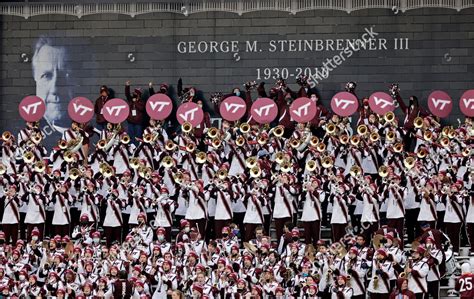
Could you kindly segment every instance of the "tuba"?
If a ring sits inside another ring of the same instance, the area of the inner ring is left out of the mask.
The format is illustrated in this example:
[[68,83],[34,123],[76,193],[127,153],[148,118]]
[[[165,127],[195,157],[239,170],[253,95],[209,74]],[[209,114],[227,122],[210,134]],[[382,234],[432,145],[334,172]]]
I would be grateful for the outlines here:
[[191,132],[192,128],[192,127],[191,123],[186,121],[186,122],[183,123],[181,127],[181,128],[184,133],[188,133]]
[[174,161],[172,157],[168,155],[166,156],[162,159],[162,160],[160,164],[165,168],[172,168],[170,167],[174,166]]
[[424,122],[422,117],[419,116],[415,118],[414,121],[414,127],[418,129],[423,127],[423,122]]
[[5,131],[2,133],[2,137],[3,141],[7,141],[11,139],[12,135],[10,131]]
[[284,127],[283,125],[280,125],[276,126],[273,130],[273,135],[276,137],[282,137],[284,133]]
[[247,123],[246,122],[242,123],[239,127],[239,131],[240,129],[241,133],[245,134],[249,132],[250,130],[250,125]]

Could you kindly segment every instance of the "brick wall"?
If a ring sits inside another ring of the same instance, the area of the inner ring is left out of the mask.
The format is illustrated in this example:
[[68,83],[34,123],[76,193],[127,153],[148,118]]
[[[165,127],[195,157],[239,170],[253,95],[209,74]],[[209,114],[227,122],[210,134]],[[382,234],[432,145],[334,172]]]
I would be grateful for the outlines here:
[[[317,39],[360,38],[366,27],[374,26],[374,30],[389,41],[396,37],[409,37],[409,50],[399,51],[359,51],[330,73],[328,79],[321,81],[318,87],[325,101],[329,100],[334,93],[343,89],[346,82],[351,80],[358,83],[358,96],[364,96],[379,90],[386,91],[389,83],[400,82],[402,96],[417,95],[424,104],[430,91],[440,89],[447,91],[456,102],[450,121],[455,121],[459,116],[458,101],[463,91],[474,87],[474,22],[472,10],[455,11],[446,9],[420,9],[396,14],[389,10],[373,9],[353,12],[349,14],[338,11],[310,11],[293,15],[277,12],[260,12],[238,15],[226,13],[200,13],[186,17],[174,14],[153,14],[131,17],[111,14],[87,16],[80,19],[71,16],[55,15],[33,17],[27,20],[17,17],[1,16],[1,70],[0,87],[1,101],[0,124],[2,128],[17,131],[21,124],[16,106],[23,96],[35,93],[35,83],[32,77],[31,57],[34,51],[33,46],[38,36],[46,34],[54,38],[57,43],[67,46],[74,75],[75,94],[96,99],[99,84],[105,84],[114,89],[118,97],[123,97],[123,85],[126,80],[143,87],[150,81],[157,83],[167,82],[175,86],[178,78],[182,77],[185,86],[193,85],[202,90],[205,98],[209,98],[209,93],[217,91],[227,92],[246,81],[257,79],[257,68],[288,68],[291,74],[298,67],[320,67],[322,61],[335,55],[337,51],[270,53],[266,51],[254,53],[239,52],[240,60],[236,61],[232,53],[181,54],[177,53],[177,44],[181,41],[237,40],[243,42],[256,40],[266,49],[270,40],[289,39]],[[22,62],[22,52],[29,57],[29,62]],[[128,53],[134,54],[135,62],[129,62]],[[294,79],[289,79],[290,86],[297,89]],[[267,86],[273,84],[275,80],[270,79]]]

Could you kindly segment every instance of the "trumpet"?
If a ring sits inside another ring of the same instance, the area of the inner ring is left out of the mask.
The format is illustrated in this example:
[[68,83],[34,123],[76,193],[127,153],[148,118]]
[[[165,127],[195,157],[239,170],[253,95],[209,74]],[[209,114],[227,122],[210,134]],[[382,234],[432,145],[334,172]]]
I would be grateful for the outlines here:
[[184,178],[183,174],[181,173],[183,172],[177,172],[177,173],[173,175],[173,177],[176,183],[181,184]]
[[99,164],[99,172],[103,174],[106,169],[107,168],[111,166],[107,163],[105,162],[103,162]]
[[392,111],[388,111],[390,112],[385,113],[384,118],[384,120],[388,123],[392,123],[395,119],[395,115]]
[[80,175],[81,177],[81,173],[79,169],[77,168],[73,168],[69,170],[69,178],[72,180],[76,180]]
[[246,140],[243,136],[239,136],[236,140],[236,145],[240,147],[244,145]]
[[329,123],[326,127],[326,133],[330,135],[334,134],[336,132],[336,128],[335,124],[331,123]]
[[143,135],[143,141],[146,143],[151,143],[153,140],[153,135],[151,133],[147,133]]
[[10,131],[5,131],[2,133],[2,137],[3,141],[7,141],[11,139],[12,135]]
[[239,127],[239,131],[240,129],[241,133],[245,134],[249,132],[250,130],[250,125],[247,123],[246,122],[242,123]]
[[102,175],[106,178],[112,177],[114,174],[114,169],[110,166],[108,166],[108,167],[104,169]]
[[391,141],[395,140],[395,132],[391,130],[387,132],[385,137],[387,141]]
[[186,145],[186,151],[190,153],[194,152],[194,151],[196,147],[195,143],[193,142],[188,142]]
[[174,166],[174,161],[172,157],[168,155],[166,156],[162,159],[162,160],[160,164],[165,168],[172,168],[170,167]]
[[308,160],[310,161],[306,162],[305,169],[310,172],[315,171],[317,167],[317,166],[316,162],[313,160]]
[[268,140],[268,136],[265,134],[260,134],[257,140],[257,142],[261,145],[262,145],[266,144]]
[[221,139],[220,139],[216,137],[216,139],[215,137],[212,141],[212,144],[213,148],[217,149],[218,148],[220,147],[222,143]]
[[405,158],[403,162],[405,167],[409,170],[413,168],[415,165],[415,158],[413,156],[409,156]]
[[67,148],[67,141],[63,139],[60,139],[58,142],[58,147],[63,150]]
[[279,164],[283,163],[284,161],[284,153],[280,151],[276,153],[275,157],[275,161]]
[[362,136],[366,135],[368,131],[368,129],[366,125],[364,124],[360,125],[357,128],[357,133]]
[[457,135],[457,133],[455,129],[451,128],[448,133],[448,138],[452,139],[456,137]]
[[138,168],[140,165],[140,159],[137,157],[132,157],[129,162],[130,167],[133,169],[138,169]]
[[448,137],[442,137],[440,141],[440,144],[444,147],[449,147],[450,145],[450,141]]
[[333,165],[333,160],[330,156],[326,156],[322,159],[322,163],[321,163],[323,167],[327,169],[327,168],[331,168]]
[[433,135],[431,131],[425,131],[423,135],[424,140],[427,141],[432,141],[433,137]]
[[181,127],[181,128],[184,133],[188,133],[191,132],[191,131],[193,127],[192,127],[191,123],[187,122],[184,122]]
[[257,165],[257,158],[254,156],[247,158],[245,162],[247,167],[248,168],[252,169],[253,168]]
[[127,134],[123,134],[121,137],[120,141],[122,142],[120,143],[126,144],[130,143],[130,136]]
[[7,167],[2,163],[0,163],[0,175],[2,175],[6,173],[7,169]]
[[276,137],[282,137],[284,133],[284,127],[283,125],[280,125],[276,126],[273,130],[273,135]]
[[206,153],[202,151],[199,151],[196,155],[196,161],[198,164],[202,164],[206,162]]
[[449,134],[451,127],[447,126],[446,126],[442,128],[442,133],[441,131],[442,136],[443,136],[447,137]]
[[220,168],[217,172],[217,177],[222,180],[226,178],[227,178],[228,174],[228,170],[225,168]]
[[319,139],[317,136],[312,136],[310,140],[310,144],[312,147],[316,147],[318,144],[320,140]]
[[35,157],[32,151],[26,151],[22,156],[23,159],[25,163],[29,164],[33,162],[35,158]]
[[207,133],[208,137],[212,139],[217,137],[219,132],[219,130],[215,127],[211,127],[208,131]]
[[424,122],[422,117],[419,116],[415,118],[414,121],[414,127],[418,129],[423,127],[423,122]]
[[353,177],[358,177],[360,176],[362,172],[361,168],[357,165],[353,165],[350,169],[350,175]]
[[170,151],[174,150],[177,146],[172,140],[168,140],[165,145],[165,149],[169,151]]
[[346,144],[349,142],[349,136],[346,134],[342,134],[344,135],[340,135],[339,138],[340,143],[345,145]]
[[389,174],[389,170],[388,166],[384,165],[383,165],[379,167],[378,172],[379,176],[383,178],[387,177]]
[[108,142],[104,139],[100,139],[97,144],[97,147],[100,149],[104,149],[107,143]]
[[44,161],[42,159],[41,161],[37,161],[34,166],[34,170],[39,173],[41,173],[45,171],[46,169],[46,165]]
[[256,178],[260,177],[261,173],[261,169],[259,167],[255,166],[250,169],[250,175],[252,178]]

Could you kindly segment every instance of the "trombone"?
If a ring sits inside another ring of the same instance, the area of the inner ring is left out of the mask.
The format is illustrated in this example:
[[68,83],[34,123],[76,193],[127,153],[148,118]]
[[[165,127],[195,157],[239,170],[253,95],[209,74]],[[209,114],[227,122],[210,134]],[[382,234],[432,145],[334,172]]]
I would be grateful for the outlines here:
[[42,159],[41,161],[37,161],[34,166],[34,170],[39,173],[43,173],[46,169],[46,165],[44,161]]
[[423,122],[424,122],[422,117],[419,116],[415,118],[414,121],[414,127],[418,129],[423,127]]
[[415,165],[415,158],[413,156],[409,156],[405,158],[403,162],[405,167],[409,170],[411,170]]
[[333,163],[333,159],[329,156],[325,156],[323,159],[321,165],[322,163],[323,168],[326,168],[327,169],[332,167],[334,162]]
[[206,153],[202,151],[199,151],[196,155],[196,162],[199,164],[203,164],[205,163],[207,159],[206,158]]
[[35,157],[32,151],[27,151],[23,153],[22,157],[25,163],[30,164],[34,161]]
[[246,139],[242,136],[238,136],[240,137],[237,137],[236,141],[236,145],[240,147],[242,147],[245,143]]
[[250,125],[247,123],[246,122],[242,123],[239,127],[239,131],[240,129],[241,133],[245,134],[249,132],[250,130]]
[[174,166],[174,161],[172,157],[168,155],[164,157],[160,164],[165,168],[170,168]]
[[368,131],[368,129],[366,125],[364,124],[362,124],[357,127],[357,133],[362,136],[366,135]]
[[283,136],[284,132],[284,127],[283,125],[280,125],[276,126],[273,130],[273,135],[278,138]]
[[185,133],[190,133],[193,128],[191,124],[191,123],[186,121],[186,122],[183,123],[181,127],[182,131]]
[[9,141],[11,139],[12,135],[10,131],[5,131],[2,133],[2,137],[3,141]]
[[219,132],[219,130],[215,127],[211,127],[208,131],[207,133],[208,137],[212,139],[217,137]]
[[326,127],[326,133],[330,135],[334,134],[336,132],[336,128],[335,124],[331,122],[332,123],[329,123]]
[[130,142],[130,136],[128,134],[124,133],[121,137],[120,142],[121,140],[121,143],[125,144],[129,144]]
[[393,123],[395,119],[395,115],[392,111],[388,111],[390,112],[385,113],[384,118],[385,122],[389,123]]
[[73,168],[69,170],[69,177],[71,180],[75,180],[82,175],[80,170],[77,168]]
[[316,162],[313,160],[308,160],[310,161],[306,162],[305,169],[310,172],[315,171],[317,167],[317,166]]

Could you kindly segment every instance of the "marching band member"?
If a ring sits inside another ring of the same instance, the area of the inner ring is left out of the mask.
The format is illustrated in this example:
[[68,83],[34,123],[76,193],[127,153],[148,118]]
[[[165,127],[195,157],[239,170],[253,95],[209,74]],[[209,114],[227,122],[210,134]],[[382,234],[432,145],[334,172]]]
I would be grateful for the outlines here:
[[43,237],[44,229],[46,217],[45,211],[45,207],[50,201],[42,194],[43,190],[43,186],[36,184],[33,188],[24,195],[22,199],[24,202],[28,202],[28,208],[25,219],[25,223],[27,224],[27,231],[28,241],[32,240],[31,239],[32,232],[35,227],[39,230],[40,238],[41,240]]
[[393,272],[394,270],[392,264],[387,258],[388,257],[387,252],[383,249],[378,249],[374,255],[372,263],[372,278],[369,283],[368,290],[371,298],[388,298],[391,290],[390,288],[389,277],[393,276]]
[[407,261],[408,265],[406,269],[406,275],[408,278],[408,287],[416,296],[416,298],[423,298],[427,291],[427,276],[429,272],[429,266],[425,257],[426,248],[420,245],[412,254],[412,260]]
[[[5,241],[10,244],[16,244],[18,237],[20,218],[19,210],[23,203],[17,194],[17,186],[13,184],[9,186],[7,191],[3,197],[2,195],[1,201],[3,202],[3,206],[2,227],[5,234]],[[9,242],[11,238],[11,243]]]

